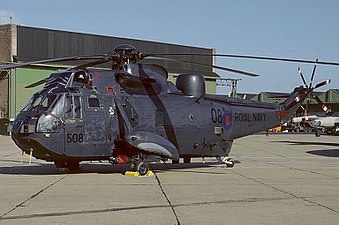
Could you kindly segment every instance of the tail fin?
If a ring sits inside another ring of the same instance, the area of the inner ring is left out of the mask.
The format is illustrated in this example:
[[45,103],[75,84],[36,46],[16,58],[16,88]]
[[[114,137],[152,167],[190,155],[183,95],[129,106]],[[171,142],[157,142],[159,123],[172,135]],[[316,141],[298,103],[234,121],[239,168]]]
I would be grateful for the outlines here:
[[280,117],[287,121],[287,120],[291,119],[296,111],[298,110],[302,103],[305,98],[307,97],[308,89],[301,86],[294,89],[294,90],[284,102],[279,105],[279,111],[280,111],[282,115]]

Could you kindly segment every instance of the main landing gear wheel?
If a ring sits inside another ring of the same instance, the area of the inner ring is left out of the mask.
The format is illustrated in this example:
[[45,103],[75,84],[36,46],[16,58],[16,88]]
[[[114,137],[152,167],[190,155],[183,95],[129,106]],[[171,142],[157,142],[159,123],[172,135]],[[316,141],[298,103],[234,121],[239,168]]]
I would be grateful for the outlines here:
[[183,160],[184,158],[184,163],[191,163],[191,157],[184,157]]
[[172,160],[172,164],[178,164],[179,162],[179,160]]
[[235,162],[234,161],[232,158],[226,157],[223,159],[223,161],[226,165],[226,166],[230,168],[234,167]]
[[137,162],[136,164],[136,168],[135,168],[138,173],[142,176],[144,176],[148,173],[149,169],[149,165],[146,163],[142,161],[141,162]]

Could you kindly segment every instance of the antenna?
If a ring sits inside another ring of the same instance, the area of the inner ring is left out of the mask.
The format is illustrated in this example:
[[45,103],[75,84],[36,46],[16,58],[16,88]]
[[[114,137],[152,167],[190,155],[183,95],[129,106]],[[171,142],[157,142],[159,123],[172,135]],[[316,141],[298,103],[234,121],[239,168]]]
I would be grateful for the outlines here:
[[241,79],[225,78],[218,77],[216,81],[216,85],[219,86],[228,86],[231,90],[229,94],[229,97],[231,97],[235,98],[237,95],[237,87],[238,81],[242,80]]

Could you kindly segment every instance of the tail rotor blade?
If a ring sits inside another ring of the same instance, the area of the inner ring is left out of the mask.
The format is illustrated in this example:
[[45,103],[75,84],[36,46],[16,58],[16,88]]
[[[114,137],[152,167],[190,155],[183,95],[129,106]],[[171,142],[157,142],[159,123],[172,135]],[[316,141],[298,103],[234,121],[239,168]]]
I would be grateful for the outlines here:
[[320,83],[316,84],[314,88],[312,89],[315,89],[321,87],[330,83],[332,81],[329,79],[327,80],[326,80]]
[[308,87],[308,86],[304,77],[300,68],[299,66],[298,68],[298,72],[301,77],[303,82],[306,87],[307,89]]
[[318,59],[316,59],[316,63],[314,65],[311,77],[310,86],[311,89],[312,87],[313,80],[314,78],[315,72],[317,65]]
[[330,111],[330,110],[321,100],[318,96],[314,95],[313,96],[313,97],[318,103],[321,107],[325,113],[331,112]]

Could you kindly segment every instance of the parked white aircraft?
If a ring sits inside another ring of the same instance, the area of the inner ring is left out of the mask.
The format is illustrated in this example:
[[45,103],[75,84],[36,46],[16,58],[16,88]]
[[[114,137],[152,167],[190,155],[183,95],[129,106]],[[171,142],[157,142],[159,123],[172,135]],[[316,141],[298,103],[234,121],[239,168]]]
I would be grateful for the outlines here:
[[333,133],[331,134],[339,133],[339,117],[336,117],[330,116],[328,117],[319,117],[313,120],[310,120],[309,123],[311,126],[317,129],[322,130],[326,130],[327,133]]

